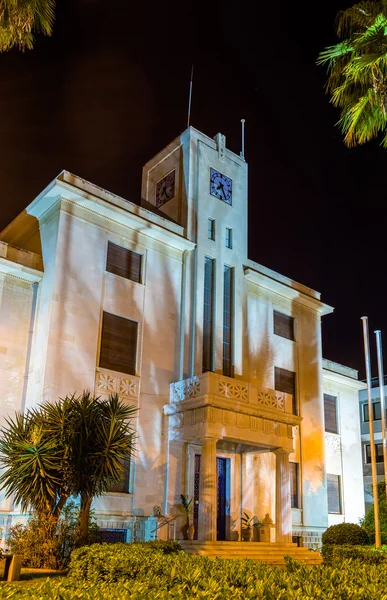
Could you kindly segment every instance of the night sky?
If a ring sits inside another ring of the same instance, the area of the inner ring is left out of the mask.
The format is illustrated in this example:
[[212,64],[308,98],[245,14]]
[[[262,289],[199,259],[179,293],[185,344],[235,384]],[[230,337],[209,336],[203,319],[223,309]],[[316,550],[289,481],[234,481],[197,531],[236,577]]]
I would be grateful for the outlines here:
[[[369,315],[371,332],[378,327],[384,332],[387,357],[387,333],[385,256],[386,200],[385,180],[387,153],[375,142],[349,151],[335,125],[340,115],[324,93],[325,69],[314,65],[319,51],[336,41],[334,23],[337,12],[351,4],[328,1],[318,6],[296,3],[260,7],[260,3],[234,2],[130,2],[126,0],[63,0],[58,3],[53,38],[38,37],[34,51],[23,53],[14,50],[0,56],[0,230],[8,224],[64,168],[133,202],[140,203],[141,168],[143,164],[185,129],[191,63],[195,65],[191,124],[211,137],[220,131],[226,135],[228,148],[240,152],[240,118],[246,118],[246,159],[249,165],[249,258],[322,292],[322,300],[335,307],[335,313],[323,319],[324,357],[357,368],[364,377],[361,315]],[[371,349],[374,354],[374,337],[372,332]]]

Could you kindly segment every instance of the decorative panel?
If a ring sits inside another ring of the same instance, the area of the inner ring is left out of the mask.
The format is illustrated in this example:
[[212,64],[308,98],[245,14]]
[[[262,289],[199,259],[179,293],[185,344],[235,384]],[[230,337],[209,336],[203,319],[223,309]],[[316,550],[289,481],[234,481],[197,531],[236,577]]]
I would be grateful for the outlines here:
[[277,409],[284,411],[285,410],[284,401],[284,397],[273,393],[266,392],[258,390],[257,395],[257,401],[258,405],[264,406]]
[[116,393],[123,398],[137,399],[139,395],[140,378],[134,376],[130,376],[123,374],[109,372],[98,368],[96,372],[95,395],[108,395]]
[[227,380],[219,379],[219,388],[218,390],[219,396],[234,399],[241,400],[247,403],[248,399],[248,388],[246,384],[238,383],[231,382]]

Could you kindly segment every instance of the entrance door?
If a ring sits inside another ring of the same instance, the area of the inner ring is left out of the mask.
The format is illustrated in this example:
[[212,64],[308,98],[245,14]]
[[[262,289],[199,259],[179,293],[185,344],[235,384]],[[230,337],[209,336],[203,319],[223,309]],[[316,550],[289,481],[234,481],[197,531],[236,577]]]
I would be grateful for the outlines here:
[[[225,540],[228,538],[229,530],[230,501],[230,459],[217,456],[217,540]],[[198,539],[199,504],[200,470],[200,455],[195,455],[194,482],[194,498],[193,521],[195,528],[195,532],[194,539]]]

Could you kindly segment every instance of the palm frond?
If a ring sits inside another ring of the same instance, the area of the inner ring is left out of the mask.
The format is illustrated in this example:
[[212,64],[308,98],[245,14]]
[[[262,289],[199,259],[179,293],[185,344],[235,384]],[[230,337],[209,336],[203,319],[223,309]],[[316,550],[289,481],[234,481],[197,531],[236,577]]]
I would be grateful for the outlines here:
[[8,50],[13,47],[17,47],[22,50],[33,48],[34,38],[33,31],[41,32],[46,35],[51,35],[55,16],[55,0],[2,0],[0,4],[0,52]]

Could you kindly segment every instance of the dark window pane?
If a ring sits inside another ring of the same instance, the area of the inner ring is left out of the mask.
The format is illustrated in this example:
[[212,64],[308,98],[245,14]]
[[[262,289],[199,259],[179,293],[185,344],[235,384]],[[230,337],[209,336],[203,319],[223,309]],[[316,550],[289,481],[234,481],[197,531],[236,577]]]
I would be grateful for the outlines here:
[[[379,400],[372,402],[373,418],[375,420],[381,420],[381,405],[380,400]],[[363,412],[364,422],[368,422],[369,420],[369,412],[368,405],[366,402],[363,406]]]
[[292,406],[293,414],[298,414],[296,401],[295,378],[295,373],[281,368],[275,367],[275,390],[280,392],[287,393],[292,395]]
[[335,514],[341,514],[340,488],[340,476],[336,475],[327,474],[327,482],[328,504],[328,513]]
[[105,312],[103,314],[102,327],[101,346],[99,366],[103,368],[130,374],[135,375],[136,367],[137,333],[138,323],[129,319],[125,318]]
[[232,229],[230,228],[226,228],[226,247],[231,249],[232,247]]
[[120,482],[111,484],[108,491],[111,492],[115,492],[128,493],[129,491],[130,464],[130,458],[120,461],[123,465],[124,469],[122,480]]
[[381,405],[380,401],[378,401],[373,403],[373,412],[374,420],[381,420]]
[[214,260],[208,257],[205,257],[204,274],[204,295],[203,318],[203,372],[212,371],[213,367],[213,294]]
[[[383,463],[383,447],[382,443],[377,443],[379,444],[375,444],[375,448],[376,460],[377,463]],[[367,464],[371,464],[371,448],[370,444],[366,444],[366,462]]]
[[141,255],[137,253],[119,246],[111,242],[108,242],[107,261],[106,269],[107,271],[126,278],[141,284]]
[[337,398],[328,394],[324,394],[324,407],[325,427],[325,431],[333,433],[338,433],[337,416]]
[[299,508],[299,467],[298,463],[294,463],[290,462],[289,464],[290,472],[290,480],[291,502],[291,508]]
[[215,240],[215,223],[214,219],[209,218],[208,221],[208,239]]
[[282,337],[292,340],[294,340],[294,318],[290,316],[281,313],[277,311],[274,311],[274,333]]
[[230,377],[232,376],[232,306],[233,284],[233,269],[227,266],[224,266],[224,283],[223,306],[223,374]]

